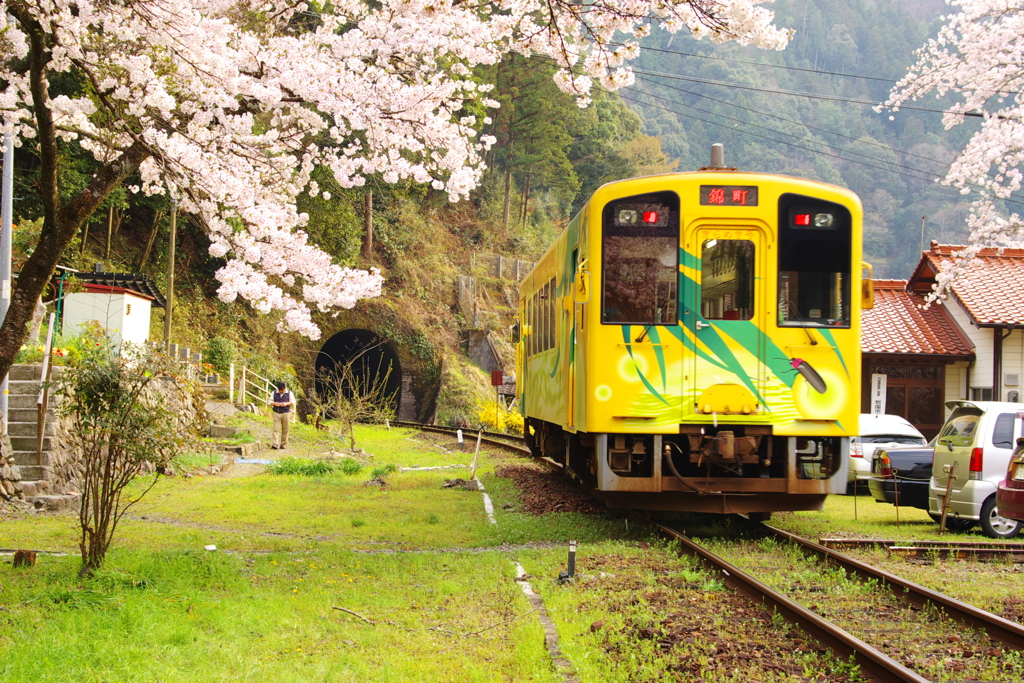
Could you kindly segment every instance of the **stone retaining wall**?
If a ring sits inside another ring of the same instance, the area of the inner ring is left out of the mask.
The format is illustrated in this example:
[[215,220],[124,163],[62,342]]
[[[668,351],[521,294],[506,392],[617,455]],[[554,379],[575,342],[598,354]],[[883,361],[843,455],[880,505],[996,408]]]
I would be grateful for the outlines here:
[[[23,496],[76,494],[80,492],[84,469],[81,452],[74,448],[71,433],[74,423],[73,416],[67,415],[61,416],[60,397],[50,395],[54,410],[45,431],[49,445],[48,451],[44,451],[41,464],[48,474],[47,479],[32,483],[27,482],[11,483],[11,489],[24,489]],[[168,407],[175,415],[176,429],[180,431],[194,431],[208,422],[205,407],[205,398],[200,391],[190,392],[183,398],[175,386],[177,379],[170,377],[162,377],[149,384],[150,390],[162,396],[168,403]],[[0,477],[6,478],[7,470],[0,467]],[[18,475],[16,466],[11,474]],[[17,491],[12,491],[7,495],[15,495]],[[5,481],[0,486],[8,488]]]

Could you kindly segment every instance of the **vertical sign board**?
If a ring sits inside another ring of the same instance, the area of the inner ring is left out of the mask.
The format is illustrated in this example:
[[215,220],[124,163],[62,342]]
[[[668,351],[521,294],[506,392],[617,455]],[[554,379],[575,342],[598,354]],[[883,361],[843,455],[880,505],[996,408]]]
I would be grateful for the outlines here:
[[491,374],[491,384],[495,387],[496,405],[496,410],[495,417],[496,425],[499,418],[500,409],[499,408],[500,401],[499,396],[499,391],[504,381],[504,374],[502,370],[494,370]]
[[886,390],[887,376],[884,374],[875,374],[871,375],[871,414],[876,416],[885,414],[886,408]]

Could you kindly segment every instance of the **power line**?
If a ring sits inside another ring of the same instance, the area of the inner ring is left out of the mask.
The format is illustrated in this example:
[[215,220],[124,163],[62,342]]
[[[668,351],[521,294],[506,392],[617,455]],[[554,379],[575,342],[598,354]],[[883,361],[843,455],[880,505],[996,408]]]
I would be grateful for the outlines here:
[[[925,174],[930,177],[925,178],[906,172],[853,159],[848,158],[836,153],[812,148],[805,145],[784,140],[780,140],[764,135],[744,130],[743,132],[748,135],[809,152],[819,155],[835,158],[849,163],[853,163],[917,180],[934,180],[935,176],[934,174],[898,164],[891,164],[897,166],[901,166],[907,168],[917,173]],[[708,120],[673,109],[642,101],[620,94],[620,98],[645,106],[663,110],[683,117],[695,120],[711,125],[732,129],[734,129],[726,124]],[[1002,201],[1013,204],[1024,205],[1024,201],[1007,198],[1002,199]],[[772,131],[791,137],[796,137],[789,134],[776,131]],[[858,154],[847,150],[842,150],[849,154]],[[972,187],[979,187],[979,186],[971,184]],[[680,104],[682,103],[670,102],[673,104]]]
[[[803,137],[740,119],[672,100],[641,91],[641,94],[675,105],[681,106],[727,120],[736,122],[740,124],[803,141],[806,144],[815,144],[830,147],[827,143],[804,139]],[[881,163],[903,168],[909,171],[926,175],[933,180],[937,174],[931,171],[924,170],[864,154],[853,150],[841,149],[845,153]]]
[[[767,63],[710,56],[645,46],[641,46],[641,52],[656,52],[681,56],[756,66],[760,66],[822,75],[835,76],[882,82],[892,84],[897,83],[896,79],[890,79],[837,72]],[[624,44],[611,44],[619,47]]]
[[[657,77],[741,90],[745,90],[827,101],[831,101],[862,105],[873,107],[883,106],[883,103],[833,96],[829,96],[785,90],[742,85],[733,83],[688,77],[665,73],[653,72],[634,69],[634,73],[647,76]],[[900,109],[946,114],[945,110],[907,105],[901,105]],[[964,112],[963,116],[983,118],[983,114],[975,112]]]
[[[889,146],[873,141],[864,141],[858,138],[809,124],[799,120],[791,119],[730,102],[725,100],[671,85],[647,79],[640,79],[646,82],[653,83],[661,87],[719,103],[762,116],[797,125],[826,134],[877,147],[889,150],[893,150]],[[903,151],[903,155],[917,158],[947,167],[949,166],[949,162],[909,152]],[[717,115],[714,111],[700,110],[710,114]]]
[[[825,151],[813,148],[806,145],[777,139],[764,135],[744,130],[743,132],[748,135],[821,155],[863,165],[872,168],[889,172],[919,180],[930,180],[934,178],[934,174],[927,174],[930,178],[925,178],[907,173],[876,165],[847,158],[833,152]],[[621,94],[622,99],[669,112],[704,123],[725,128],[733,129],[726,124],[713,121],[665,107],[628,97]],[[673,101],[672,104],[680,104]],[[921,170],[916,172],[923,173]]]

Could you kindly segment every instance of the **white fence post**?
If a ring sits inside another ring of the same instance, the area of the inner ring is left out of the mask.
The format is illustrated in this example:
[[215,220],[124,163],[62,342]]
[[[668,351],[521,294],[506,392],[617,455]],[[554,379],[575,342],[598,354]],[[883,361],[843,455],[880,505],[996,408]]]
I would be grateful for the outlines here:
[[234,363],[229,363],[229,379],[228,383],[229,389],[229,402],[234,404],[234,395],[235,391],[234,382]]

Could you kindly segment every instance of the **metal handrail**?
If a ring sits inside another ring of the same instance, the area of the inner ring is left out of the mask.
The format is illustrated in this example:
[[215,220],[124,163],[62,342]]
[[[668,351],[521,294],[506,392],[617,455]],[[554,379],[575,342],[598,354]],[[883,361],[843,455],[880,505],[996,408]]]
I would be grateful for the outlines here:
[[[256,398],[256,399],[269,406],[270,400],[267,396],[268,392],[273,390],[273,383],[268,379],[260,375],[246,366],[242,366],[241,377],[241,403],[246,403],[250,394],[249,387],[253,387],[256,391],[251,392]],[[261,380],[262,384],[253,381],[248,378],[250,374]]]
[[52,345],[56,314],[51,312],[50,315],[40,380],[41,380],[40,389],[37,399],[37,465],[42,467],[42,455],[45,429],[46,425],[46,414],[48,409],[49,387],[49,382],[52,365],[51,361]]

